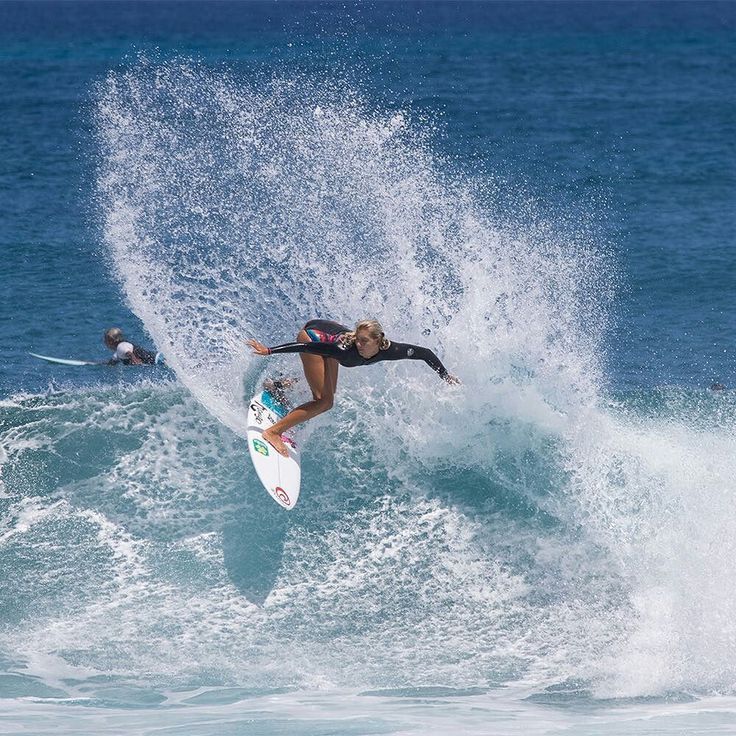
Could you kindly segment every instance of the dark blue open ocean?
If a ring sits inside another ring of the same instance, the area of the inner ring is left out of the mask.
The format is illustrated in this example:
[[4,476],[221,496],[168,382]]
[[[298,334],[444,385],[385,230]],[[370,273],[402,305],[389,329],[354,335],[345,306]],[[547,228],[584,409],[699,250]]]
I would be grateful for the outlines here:
[[[736,732],[736,355],[736,4],[729,2],[168,2],[0,2],[0,732],[43,734],[695,734]],[[258,360],[243,345],[248,337],[286,343],[308,318],[380,318],[390,338],[429,345],[464,383],[451,388],[414,360],[341,373],[335,408],[303,430],[303,493],[295,511],[282,512],[259,485],[244,447],[245,403],[266,375],[300,369],[294,355]],[[105,361],[102,332],[111,325],[167,356],[167,367],[57,367],[28,353]]]

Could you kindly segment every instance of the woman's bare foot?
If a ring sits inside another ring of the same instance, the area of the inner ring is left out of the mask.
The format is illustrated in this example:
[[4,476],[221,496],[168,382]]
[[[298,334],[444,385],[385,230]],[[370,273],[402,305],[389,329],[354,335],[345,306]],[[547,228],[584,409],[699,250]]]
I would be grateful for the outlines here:
[[269,428],[263,431],[262,437],[280,454],[285,457],[288,457],[288,451],[285,444],[278,433]]

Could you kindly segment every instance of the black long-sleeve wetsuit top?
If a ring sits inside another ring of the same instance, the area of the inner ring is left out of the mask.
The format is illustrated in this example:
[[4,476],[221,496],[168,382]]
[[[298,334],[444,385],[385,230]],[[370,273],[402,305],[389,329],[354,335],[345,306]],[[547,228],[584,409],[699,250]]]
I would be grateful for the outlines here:
[[297,342],[280,345],[269,348],[271,353],[300,353],[305,352],[335,359],[343,367],[351,367],[372,365],[379,362],[409,359],[414,360],[422,360],[444,379],[448,376],[448,372],[434,352],[424,347],[391,341],[389,347],[370,358],[361,357],[355,344],[347,348],[341,348],[336,339],[342,334],[351,331],[347,327],[328,320],[312,320],[303,327],[313,342],[302,343]]

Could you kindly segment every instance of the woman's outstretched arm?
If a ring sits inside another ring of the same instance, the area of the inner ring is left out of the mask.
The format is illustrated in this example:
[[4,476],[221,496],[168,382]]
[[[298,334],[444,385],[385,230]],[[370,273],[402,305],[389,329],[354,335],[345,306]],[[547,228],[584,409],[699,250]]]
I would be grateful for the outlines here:
[[254,353],[265,356],[267,355],[283,353],[305,353],[320,355],[324,357],[334,357],[339,354],[339,350],[333,343],[309,342],[303,343],[299,342],[289,343],[272,347],[268,347],[256,340],[252,339],[245,343],[251,347]]
[[459,384],[460,382],[457,377],[449,373],[435,353],[431,350],[425,347],[409,344],[394,342],[392,341],[390,346],[380,354],[384,360],[401,360],[405,359],[416,360],[422,360],[434,370],[444,380],[451,384]]

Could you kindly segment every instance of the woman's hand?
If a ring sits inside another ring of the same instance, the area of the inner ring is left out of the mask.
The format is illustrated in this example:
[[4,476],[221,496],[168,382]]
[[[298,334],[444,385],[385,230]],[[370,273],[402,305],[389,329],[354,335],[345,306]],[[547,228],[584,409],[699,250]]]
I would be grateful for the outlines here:
[[270,349],[266,346],[258,341],[254,339],[246,340],[246,344],[251,347],[254,353],[260,355],[265,356],[270,354]]
[[444,378],[444,379],[448,384],[453,385],[458,385],[462,383],[458,377],[448,373]]

